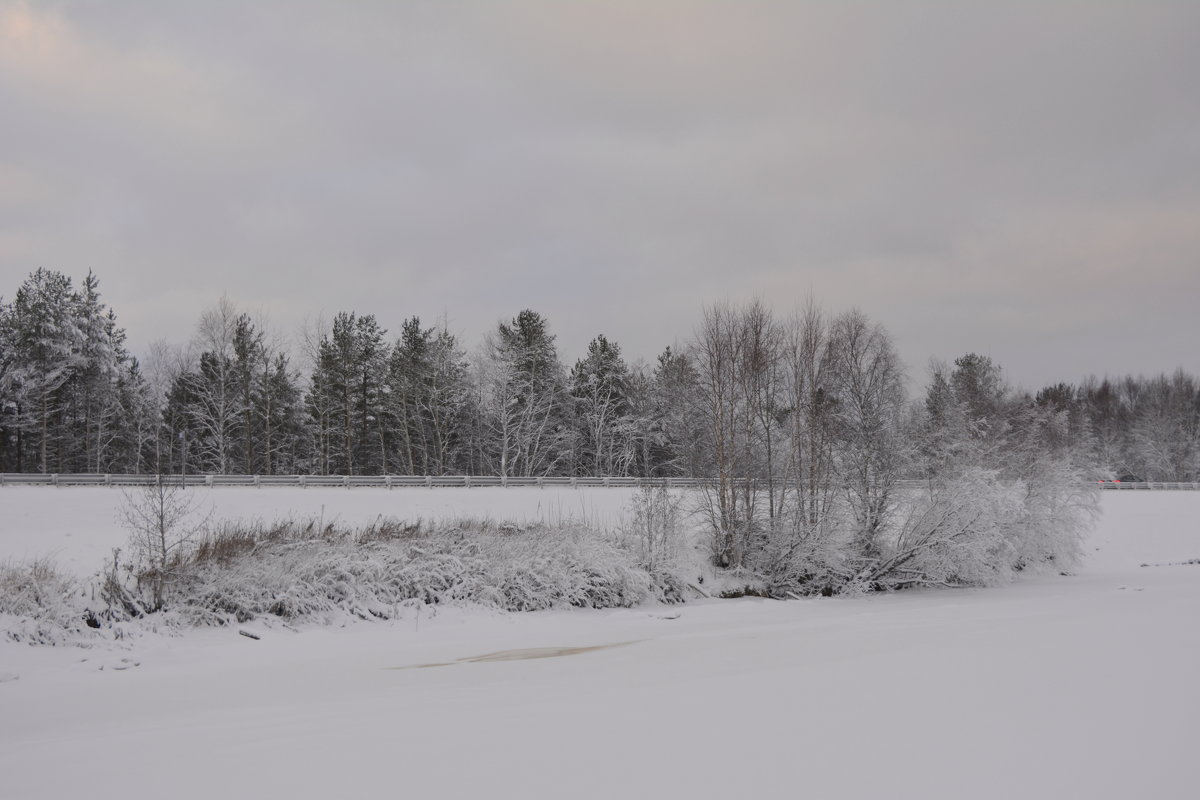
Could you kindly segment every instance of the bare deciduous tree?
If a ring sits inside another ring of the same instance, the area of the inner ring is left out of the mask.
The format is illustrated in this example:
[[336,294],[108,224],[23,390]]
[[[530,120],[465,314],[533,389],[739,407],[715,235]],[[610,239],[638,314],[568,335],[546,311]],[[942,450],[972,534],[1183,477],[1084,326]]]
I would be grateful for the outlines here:
[[[712,466],[711,483],[704,489],[708,502],[704,505],[714,534],[713,557],[717,565],[740,567],[751,550],[757,548],[764,528],[776,514],[775,481],[775,457],[780,380],[781,330],[768,309],[758,300],[740,309],[722,303],[707,307],[692,347]],[[760,490],[767,490],[767,522],[759,519]]]
[[870,560],[877,558],[880,550],[879,538],[886,529],[895,486],[910,461],[907,441],[902,428],[906,401],[901,362],[888,334],[880,325],[870,323],[862,312],[852,311],[838,316],[831,327],[832,386],[837,398],[837,431],[836,462],[841,486],[856,524],[855,549],[858,557]]
[[149,582],[152,602],[151,610],[159,610],[163,607],[165,590],[179,560],[207,523],[211,510],[205,511],[191,489],[157,475],[153,482],[124,492],[125,502],[121,512],[122,522],[130,533],[130,550],[141,566],[141,577]]
[[639,558],[640,564],[652,573],[669,567],[678,556],[682,535],[681,512],[682,496],[662,487],[644,486],[635,493],[629,505],[629,522],[626,531],[630,536]]

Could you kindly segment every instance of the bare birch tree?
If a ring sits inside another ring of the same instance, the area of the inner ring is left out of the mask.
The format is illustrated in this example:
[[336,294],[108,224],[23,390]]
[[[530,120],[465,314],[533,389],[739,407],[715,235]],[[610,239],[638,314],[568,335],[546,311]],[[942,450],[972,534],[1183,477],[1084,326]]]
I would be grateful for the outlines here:
[[840,483],[856,525],[854,545],[857,556],[869,560],[877,558],[881,545],[879,539],[886,529],[896,484],[910,462],[908,445],[903,427],[906,398],[902,365],[888,334],[880,325],[871,323],[860,311],[851,311],[838,316],[832,324],[830,334],[833,367],[832,386],[837,398],[837,428],[836,464]]
[[130,548],[140,565],[140,574],[150,585],[152,603],[151,610],[163,609],[165,591],[189,545],[193,542],[206,523],[211,512],[205,512],[193,491],[174,481],[157,476],[153,482],[124,492],[125,502],[121,510],[121,518],[130,535]]

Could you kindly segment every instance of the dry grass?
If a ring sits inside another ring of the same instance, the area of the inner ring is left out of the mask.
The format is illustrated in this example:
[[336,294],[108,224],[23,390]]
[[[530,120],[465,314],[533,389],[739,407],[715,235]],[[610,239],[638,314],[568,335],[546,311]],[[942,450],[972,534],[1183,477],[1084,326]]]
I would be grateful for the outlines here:
[[344,616],[362,619],[388,619],[401,616],[414,604],[476,604],[514,612],[561,607],[627,607],[649,600],[680,601],[682,582],[663,569],[648,570],[609,533],[578,523],[520,525],[479,518],[466,518],[434,524],[380,517],[369,525],[354,528],[310,520],[226,524],[204,536],[192,550],[173,565],[165,607],[198,624],[218,624],[269,615],[289,619],[329,620]]
[[98,589],[87,594],[84,586],[58,572],[50,561],[0,565],[0,613],[7,638],[41,644],[82,643],[98,635],[120,637],[145,629],[183,625],[223,625],[264,616],[321,623],[350,619],[383,620],[403,617],[422,605],[477,605],[507,611],[529,611],[562,607],[623,608],[649,601],[682,602],[686,583],[661,564],[649,567],[623,536],[571,520],[524,525],[467,517],[434,523],[380,517],[368,525],[354,527],[312,519],[220,523],[174,555],[162,574],[167,575],[160,615],[148,601],[153,575],[115,560],[96,577]]
[[83,607],[78,582],[58,571],[51,559],[39,559],[28,563],[18,564],[10,563],[0,564],[0,614],[9,617],[4,626],[4,634],[9,640],[34,644],[62,644],[89,633],[88,615]]

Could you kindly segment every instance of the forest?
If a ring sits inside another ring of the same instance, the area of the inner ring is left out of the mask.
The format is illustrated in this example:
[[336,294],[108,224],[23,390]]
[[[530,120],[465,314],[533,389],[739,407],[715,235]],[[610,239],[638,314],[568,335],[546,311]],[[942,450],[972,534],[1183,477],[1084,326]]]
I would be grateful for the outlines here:
[[717,304],[702,310],[695,333],[680,348],[666,347],[653,365],[626,362],[616,339],[598,335],[572,367],[561,362],[549,320],[534,310],[522,310],[469,350],[452,331],[411,316],[393,336],[370,313],[342,312],[319,329],[290,339],[223,298],[199,316],[193,340],[182,347],[159,346],[144,359],[129,352],[115,312],[101,300],[98,277],[89,273],[79,285],[60,272],[38,269],[6,300],[0,295],[0,472],[125,473],[592,475],[780,478],[803,472],[819,478],[823,462],[854,443],[903,449],[903,477],[920,478],[932,469],[930,456],[968,433],[974,442],[995,442],[1034,432],[1094,466],[1094,475],[1161,481],[1200,480],[1200,383],[1190,374],[1088,378],[1025,392],[1007,386],[1000,365],[974,353],[932,368],[924,397],[907,398],[903,367],[886,331],[855,311],[832,315],[815,306],[783,319],[756,302],[740,308]]
[[414,315],[392,336],[373,315],[347,311],[300,334],[297,346],[225,297],[200,314],[191,343],[156,346],[144,361],[129,352],[115,312],[102,301],[97,276],[89,273],[78,287],[63,273],[38,269],[0,307],[0,472],[36,472],[558,476],[682,476],[704,480],[692,511],[703,518],[713,565],[762,577],[771,594],[994,583],[1032,564],[1069,568],[1098,509],[1095,482],[1110,478],[1193,482],[1200,473],[1200,393],[1193,375],[1091,379],[1047,386],[1033,394],[1009,386],[999,364],[970,352],[949,364],[933,363],[924,396],[909,398],[904,366],[886,329],[857,310],[830,313],[811,300],[795,314],[781,317],[759,302],[708,305],[685,344],[664,349],[653,365],[627,363],[617,342],[601,334],[569,369],[561,360],[548,319],[528,308],[499,323],[471,350],[446,325],[427,325]]

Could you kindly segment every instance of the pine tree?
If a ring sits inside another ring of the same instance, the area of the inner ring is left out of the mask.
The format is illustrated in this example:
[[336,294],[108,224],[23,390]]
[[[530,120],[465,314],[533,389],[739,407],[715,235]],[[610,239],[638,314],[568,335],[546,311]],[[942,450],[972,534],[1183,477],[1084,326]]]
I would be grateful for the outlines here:
[[431,378],[431,345],[433,330],[422,328],[419,317],[414,316],[403,323],[400,338],[392,349],[388,367],[387,386],[388,428],[394,442],[391,448],[394,471],[411,475],[426,474],[429,454],[428,428],[422,412],[425,389]]
[[567,415],[565,379],[546,320],[535,312],[525,309],[510,323],[500,323],[494,335],[490,337],[477,364],[479,416],[486,434],[478,440],[481,465],[503,477],[511,475],[530,476],[551,474],[569,457],[572,433]]
[[72,471],[110,471],[115,465],[123,468],[121,454],[114,449],[127,435],[126,426],[132,421],[123,415],[123,403],[134,402],[133,398],[121,396],[134,388],[128,382],[122,383],[128,372],[132,360],[124,348],[125,333],[116,323],[115,313],[100,301],[98,278],[90,271],[84,282],[76,307],[78,324],[83,336],[82,348],[83,366],[72,379],[72,389],[76,398],[76,456],[73,460]]
[[337,315],[328,334],[322,336],[318,344],[317,361],[310,383],[308,406],[323,472],[351,474],[377,474],[384,470],[389,458],[383,416],[388,349],[383,339],[385,333],[371,314],[361,317],[344,312]]
[[11,306],[0,295],[0,471],[19,471],[20,459],[21,435],[18,415],[19,403],[14,372],[15,366],[15,336]]
[[698,379],[693,362],[688,354],[676,352],[669,346],[658,356],[651,387],[651,438],[649,450],[650,475],[703,477],[702,454],[704,436],[696,404]]
[[230,379],[236,398],[236,403],[240,413],[234,432],[233,448],[236,454],[238,466],[243,474],[258,474],[259,466],[265,462],[260,453],[261,425],[261,395],[260,374],[261,364],[265,359],[262,333],[258,331],[247,314],[239,314],[234,323],[231,345]]
[[38,268],[20,288],[9,311],[9,345],[12,349],[5,377],[6,386],[15,404],[14,414],[21,441],[18,445],[16,464],[18,471],[32,467],[25,459],[31,455],[39,472],[58,471],[70,449],[65,387],[86,364],[83,348],[85,333],[80,329],[76,314],[77,298],[69,278],[61,273]]
[[387,379],[387,424],[393,468],[399,472],[410,474],[444,474],[455,468],[463,432],[467,366],[454,336],[443,328],[423,328],[415,315],[404,323],[400,337],[391,351]]
[[303,464],[307,470],[312,471],[310,458],[304,457],[311,449],[305,435],[304,410],[297,377],[291,369],[286,355],[278,352],[272,362],[264,358],[261,365],[263,371],[260,382],[261,417],[263,429],[262,451],[265,462],[265,475],[298,473]]
[[575,403],[576,418],[579,429],[575,471],[579,474],[604,475],[628,475],[637,457],[636,443],[633,434],[634,427],[630,418],[630,373],[617,344],[600,335],[590,341],[586,356],[577,362],[570,375],[570,391]]

